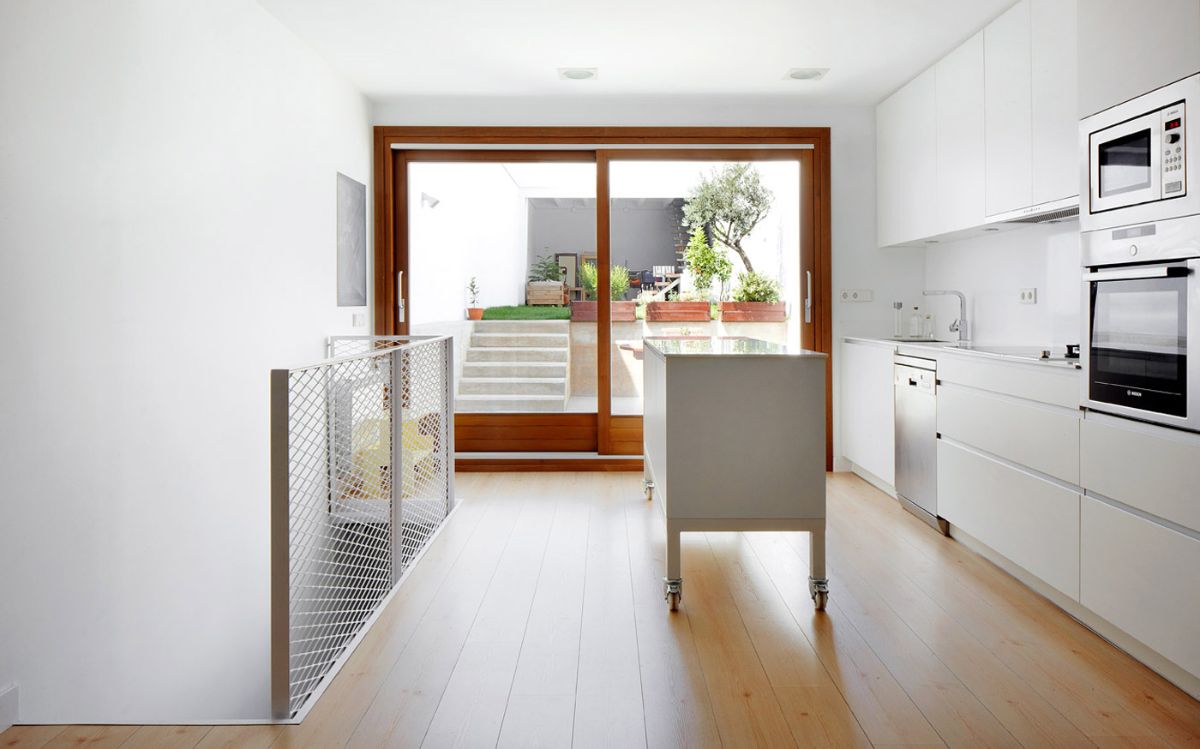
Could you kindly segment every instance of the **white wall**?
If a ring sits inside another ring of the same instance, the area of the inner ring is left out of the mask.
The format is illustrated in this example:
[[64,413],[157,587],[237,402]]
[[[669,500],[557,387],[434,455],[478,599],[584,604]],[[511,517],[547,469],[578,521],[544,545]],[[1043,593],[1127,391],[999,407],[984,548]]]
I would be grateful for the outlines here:
[[[1037,225],[1008,232],[985,235],[926,248],[925,287],[931,289],[955,289],[966,293],[972,340],[979,344],[1045,347],[1080,343],[1081,288],[1078,220],[1058,224]],[[937,337],[951,339],[956,335],[947,331],[948,324],[958,316],[958,301],[952,297],[929,297],[914,303],[936,315]],[[1019,303],[1019,290],[1023,288],[1037,288],[1037,304],[1029,305]]]
[[[580,95],[571,97],[414,97],[376,103],[373,116],[375,124],[410,125],[713,126],[831,126],[833,288],[873,288],[875,302],[863,304],[833,303],[834,341],[847,334],[888,335],[891,329],[891,300],[896,299],[918,303],[925,274],[922,250],[878,250],[875,242],[875,147],[873,107],[821,105],[788,97],[686,96],[639,96],[621,97]],[[838,361],[834,360],[835,455],[839,455]]]
[[0,504],[0,683],[19,682],[21,722],[191,721],[269,716],[268,671],[268,371],[322,357],[324,336],[350,330],[353,309],[336,308],[335,195],[337,171],[370,184],[370,111],[366,100],[252,0],[108,0],[9,0],[0,5],[0,309],[6,339],[0,377]]
[[[463,320],[469,299],[465,288],[474,276],[478,284],[480,307],[522,304],[528,269],[526,263],[526,208],[516,186],[500,163],[415,163],[409,166],[410,268],[408,310],[413,333],[427,333],[429,324]],[[437,206],[422,205],[422,192],[438,200]]]

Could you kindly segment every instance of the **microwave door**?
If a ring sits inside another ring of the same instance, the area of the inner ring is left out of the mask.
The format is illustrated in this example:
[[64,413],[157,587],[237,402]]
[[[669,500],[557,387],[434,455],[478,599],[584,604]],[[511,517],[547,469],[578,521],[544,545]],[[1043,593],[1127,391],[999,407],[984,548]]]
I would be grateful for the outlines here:
[[1090,211],[1094,213],[1157,200],[1161,197],[1161,173],[1162,155],[1160,114],[1155,112],[1092,134],[1090,138]]

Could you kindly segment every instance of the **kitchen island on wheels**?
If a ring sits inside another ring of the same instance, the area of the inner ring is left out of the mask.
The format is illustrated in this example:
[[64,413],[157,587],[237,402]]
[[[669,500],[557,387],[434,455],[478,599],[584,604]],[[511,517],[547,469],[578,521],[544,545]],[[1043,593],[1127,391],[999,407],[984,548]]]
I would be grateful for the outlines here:
[[647,500],[657,500],[665,517],[667,536],[664,593],[673,611],[682,597],[680,534],[684,532],[742,531],[798,531],[811,533],[809,590],[817,609],[824,609],[828,591],[825,569],[825,438],[826,354],[803,350],[797,351],[756,339],[736,338],[647,338],[645,342],[644,396],[645,400],[644,445]]

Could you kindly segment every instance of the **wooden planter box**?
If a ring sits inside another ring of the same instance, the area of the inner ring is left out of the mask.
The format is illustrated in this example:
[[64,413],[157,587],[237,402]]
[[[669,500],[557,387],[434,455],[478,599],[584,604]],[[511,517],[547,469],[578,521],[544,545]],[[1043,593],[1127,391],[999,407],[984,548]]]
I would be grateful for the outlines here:
[[646,305],[646,320],[652,322],[698,322],[711,320],[710,303],[704,302],[666,301],[668,302],[651,302]]
[[786,320],[786,304],[782,302],[773,303],[763,302],[719,302],[720,318],[723,322],[781,322]]
[[547,281],[527,282],[527,296],[526,301],[528,305],[549,305],[560,306],[567,303],[567,296],[566,287],[562,282]]
[[[571,301],[571,322],[594,322],[598,320],[598,306],[596,301]],[[631,322],[636,320],[636,302],[630,301],[612,301],[611,306],[611,322]]]

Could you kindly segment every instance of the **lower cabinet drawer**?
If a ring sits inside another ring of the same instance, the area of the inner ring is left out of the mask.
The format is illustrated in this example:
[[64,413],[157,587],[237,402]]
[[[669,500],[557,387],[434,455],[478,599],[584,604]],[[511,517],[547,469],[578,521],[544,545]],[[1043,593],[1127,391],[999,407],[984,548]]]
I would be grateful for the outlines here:
[[1191,537],[1089,497],[1084,497],[1082,502],[1080,603],[1193,675],[1200,676],[1200,540]]
[[1071,598],[1079,600],[1079,494],[1026,472],[940,439],[937,456],[938,494],[938,514],[1011,561]]

